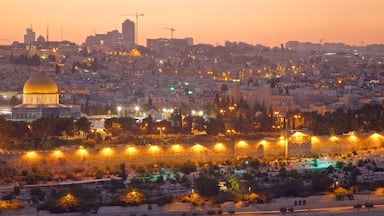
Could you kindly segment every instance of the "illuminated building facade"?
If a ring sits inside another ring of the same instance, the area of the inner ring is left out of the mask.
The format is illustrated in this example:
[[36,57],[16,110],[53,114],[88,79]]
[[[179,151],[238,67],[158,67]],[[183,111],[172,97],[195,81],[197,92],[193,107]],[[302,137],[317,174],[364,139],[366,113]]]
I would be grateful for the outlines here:
[[26,81],[24,85],[23,90],[22,104],[17,105],[12,108],[12,120],[17,121],[22,121],[31,122],[37,119],[47,117],[62,118],[75,117],[76,115],[71,114],[71,109],[69,106],[63,105],[59,103],[59,99],[58,88],[55,82],[50,78],[42,74],[38,74],[40,75],[33,76]]

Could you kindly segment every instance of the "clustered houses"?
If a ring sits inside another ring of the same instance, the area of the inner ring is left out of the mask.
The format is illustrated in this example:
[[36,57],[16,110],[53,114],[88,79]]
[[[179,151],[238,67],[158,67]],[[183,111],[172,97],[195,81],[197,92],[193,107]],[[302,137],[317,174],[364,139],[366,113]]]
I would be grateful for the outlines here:
[[[112,40],[108,42],[108,49],[104,49],[107,44],[91,43],[87,41],[82,46],[66,41],[59,42],[47,41],[41,39],[27,44],[18,43],[0,47],[2,79],[0,81],[0,102],[7,105],[13,96],[20,99],[22,87],[26,80],[37,72],[44,72],[49,77],[56,81],[59,88],[60,101],[64,104],[72,104],[81,107],[81,111],[89,115],[101,114],[142,119],[150,115],[157,121],[167,119],[173,111],[177,111],[185,115],[201,111],[204,117],[216,117],[206,108],[217,99],[231,101],[228,107],[222,107],[221,114],[235,110],[240,100],[246,102],[254,116],[259,115],[261,106],[273,119],[272,130],[295,129],[304,127],[306,120],[302,114],[314,112],[323,115],[328,112],[334,112],[337,108],[356,109],[367,103],[383,104],[383,93],[382,76],[384,69],[382,51],[384,46],[380,45],[356,46],[328,43],[321,44],[303,43],[291,41],[280,47],[269,48],[264,46],[233,42],[226,42],[224,46],[216,46],[204,44],[193,44],[193,38],[177,39],[149,39],[147,48],[129,43],[123,44]],[[5,111],[1,113],[8,119],[10,113]]]

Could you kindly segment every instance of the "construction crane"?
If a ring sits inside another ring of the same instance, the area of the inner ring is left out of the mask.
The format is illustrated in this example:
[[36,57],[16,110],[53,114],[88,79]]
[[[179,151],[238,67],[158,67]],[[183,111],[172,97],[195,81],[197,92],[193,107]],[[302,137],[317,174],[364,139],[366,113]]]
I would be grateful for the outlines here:
[[136,21],[135,28],[136,26],[135,33],[135,44],[138,44],[138,38],[139,22],[139,16],[145,16],[143,15],[145,14],[141,13],[136,12],[135,14],[124,14],[120,16],[134,16],[136,17]]
[[173,39],[173,32],[176,30],[172,27],[164,27],[163,29],[169,30],[171,34],[171,37],[169,38]]

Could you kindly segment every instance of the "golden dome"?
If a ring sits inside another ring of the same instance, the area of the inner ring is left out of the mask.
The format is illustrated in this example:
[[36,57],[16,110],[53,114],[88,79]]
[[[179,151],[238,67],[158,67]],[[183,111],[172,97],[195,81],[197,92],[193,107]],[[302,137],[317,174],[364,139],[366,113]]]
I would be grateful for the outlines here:
[[23,88],[23,94],[57,94],[58,92],[58,88],[55,82],[50,78],[44,75],[40,74],[39,75],[33,76],[26,81]]

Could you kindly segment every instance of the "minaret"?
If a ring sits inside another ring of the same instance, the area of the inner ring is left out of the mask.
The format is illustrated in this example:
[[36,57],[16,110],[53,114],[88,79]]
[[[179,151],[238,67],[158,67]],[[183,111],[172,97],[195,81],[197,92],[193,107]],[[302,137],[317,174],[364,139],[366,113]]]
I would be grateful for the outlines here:
[[46,39],[47,45],[49,42],[49,24],[47,20],[47,28]]

